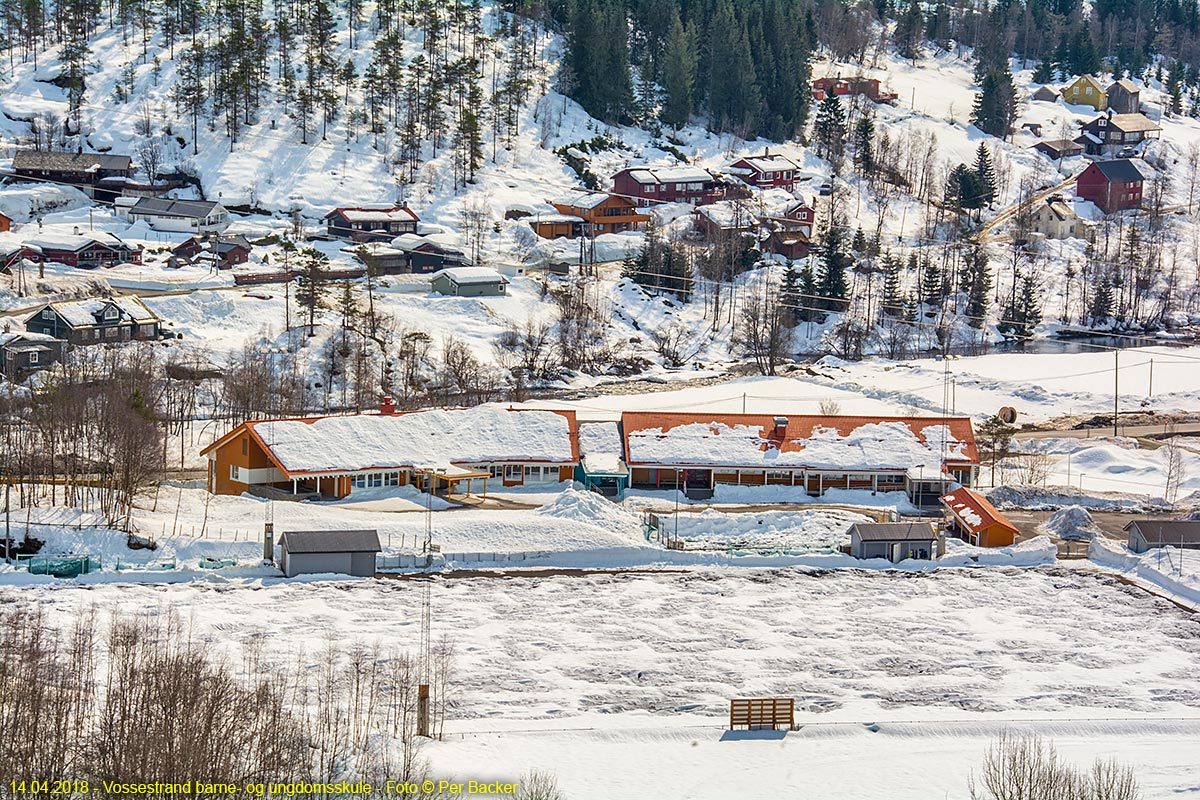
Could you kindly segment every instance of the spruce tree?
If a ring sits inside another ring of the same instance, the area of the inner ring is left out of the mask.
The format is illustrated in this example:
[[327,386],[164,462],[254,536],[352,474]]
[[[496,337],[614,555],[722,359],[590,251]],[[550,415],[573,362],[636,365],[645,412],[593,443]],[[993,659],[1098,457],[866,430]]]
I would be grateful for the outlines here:
[[982,131],[996,137],[1006,137],[1015,117],[1016,105],[1016,90],[1011,73],[1005,65],[999,68],[989,69],[982,79],[971,116],[971,122]]
[[660,115],[661,121],[675,129],[687,124],[694,107],[694,93],[696,64],[694,35],[683,26],[676,9],[668,35],[663,60],[663,85],[665,94]]
[[921,56],[921,42],[924,31],[924,21],[918,0],[909,0],[908,6],[904,14],[897,20],[894,37],[898,52],[901,57],[914,61]]
[[815,310],[818,300],[819,290],[816,276],[809,262],[805,261],[800,270],[799,277],[800,300],[797,305],[801,306],[798,312],[798,318],[804,322],[822,319],[821,315]]
[[989,152],[985,143],[981,142],[978,148],[974,171],[976,179],[976,192],[981,206],[990,206],[996,198],[997,190],[997,180]]
[[1038,62],[1031,79],[1036,83],[1045,85],[1054,81],[1054,65],[1049,52]]
[[898,260],[888,258],[883,289],[883,294],[880,305],[884,314],[891,317],[898,317],[902,315],[904,310],[904,299],[900,265]]
[[1105,324],[1112,319],[1114,310],[1114,303],[1111,279],[1106,275],[1096,283],[1091,300],[1088,307],[1087,316],[1092,327],[1098,327]]
[[832,225],[824,238],[817,280],[817,294],[824,298],[821,303],[822,308],[833,311],[844,311],[848,305],[848,288],[846,278],[846,269],[850,260],[845,251],[845,234],[842,226]]
[[923,268],[921,286],[921,299],[924,304],[935,309],[940,309],[944,300],[943,289],[943,281],[940,268],[934,262],[926,262]]
[[314,248],[304,248],[299,254],[297,260],[298,271],[295,296],[297,305],[308,312],[308,325],[310,337],[315,335],[315,316],[318,309],[324,307],[329,285],[327,275],[329,267],[329,257]]
[[814,137],[816,141],[818,154],[835,165],[840,162],[843,152],[847,133],[845,112],[836,93],[829,92],[819,105],[814,125]]
[[963,282],[967,295],[967,302],[965,312],[970,326],[979,329],[983,327],[990,304],[992,280],[986,251],[980,247],[975,247],[968,258],[965,278]]
[[874,145],[875,129],[874,121],[870,115],[865,114],[856,121],[854,132],[854,160],[860,171],[864,176],[869,177],[873,174],[875,167]]
[[789,263],[782,278],[779,290],[779,301],[783,308],[783,318],[788,327],[794,327],[800,319],[798,312],[800,306],[804,304],[801,297],[800,277],[795,268],[794,263]]

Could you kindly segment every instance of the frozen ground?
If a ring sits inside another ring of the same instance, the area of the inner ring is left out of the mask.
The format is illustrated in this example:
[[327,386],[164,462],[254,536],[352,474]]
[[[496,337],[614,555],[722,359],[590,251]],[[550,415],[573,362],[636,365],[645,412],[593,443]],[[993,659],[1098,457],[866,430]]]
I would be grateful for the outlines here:
[[[822,796],[909,798],[964,795],[966,776],[993,735],[1006,726],[1029,727],[1056,738],[1073,759],[1113,754],[1136,766],[1147,798],[1178,797],[1200,785],[1194,754],[1200,743],[1200,694],[1189,688],[1200,663],[1200,619],[1101,572],[1046,569],[947,570],[934,574],[728,570],[567,578],[439,581],[433,588],[434,636],[448,635],[456,644],[456,674],[446,741],[428,748],[436,772],[517,774],[532,766],[554,771],[571,799],[616,797],[713,798],[811,787]],[[193,623],[196,635],[220,650],[262,639],[269,651],[315,665],[327,639],[416,647],[421,593],[416,582],[386,581],[272,584],[253,591],[198,584],[163,588],[65,585],[0,589],[0,599],[39,602],[63,622],[90,605],[106,613],[155,616],[172,610]],[[780,737],[721,737],[728,697],[758,695],[795,696],[803,731]],[[861,768],[867,752],[873,768]]]

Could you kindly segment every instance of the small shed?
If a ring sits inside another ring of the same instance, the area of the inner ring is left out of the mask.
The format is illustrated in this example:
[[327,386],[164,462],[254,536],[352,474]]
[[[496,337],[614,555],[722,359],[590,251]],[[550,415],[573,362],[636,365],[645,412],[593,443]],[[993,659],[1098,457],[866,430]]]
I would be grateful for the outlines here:
[[861,559],[884,558],[894,563],[910,559],[928,560],[936,557],[944,551],[944,541],[929,522],[899,522],[895,523],[856,523],[851,528],[851,556]]
[[1170,547],[1200,550],[1200,520],[1166,520],[1144,519],[1131,521],[1123,528],[1128,534],[1128,548],[1136,553],[1144,553],[1153,548]]
[[951,534],[973,545],[981,547],[1001,547],[1013,545],[1019,533],[1016,527],[982,495],[965,488],[960,488],[939,498],[948,513],[948,528]]
[[504,296],[509,280],[496,271],[485,267],[455,267],[441,270],[431,275],[431,286],[434,291],[444,295],[465,297]]
[[281,553],[278,565],[286,577],[307,574],[337,573],[361,577],[373,577],[376,571],[376,554],[382,551],[376,530],[329,530],[325,531],[289,531],[282,534],[279,545]]
[[1050,87],[1043,85],[1030,94],[1029,99],[1033,101],[1055,103],[1060,95]]

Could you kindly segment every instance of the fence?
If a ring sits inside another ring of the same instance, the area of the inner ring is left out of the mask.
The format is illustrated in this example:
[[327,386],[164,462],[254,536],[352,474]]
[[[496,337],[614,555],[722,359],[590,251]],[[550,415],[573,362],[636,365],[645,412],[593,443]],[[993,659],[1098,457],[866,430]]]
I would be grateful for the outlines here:
[[786,725],[788,729],[794,729],[794,700],[790,698],[740,698],[730,700],[730,721],[729,730],[734,730],[739,726],[744,726],[750,729],[769,726],[773,730],[780,724]]
[[177,560],[173,558],[159,561],[145,562],[123,562],[118,558],[114,567],[116,571],[164,572],[176,570],[178,566]]
[[101,561],[97,556],[85,555],[31,555],[17,556],[17,567],[26,569],[30,574],[42,574],[60,577],[74,578],[82,574],[98,571],[102,566]]
[[519,564],[544,558],[551,554],[547,551],[506,553],[498,552],[411,554],[377,555],[376,560],[376,568],[380,570],[403,569],[423,569],[433,567],[436,562],[440,568],[449,563]]

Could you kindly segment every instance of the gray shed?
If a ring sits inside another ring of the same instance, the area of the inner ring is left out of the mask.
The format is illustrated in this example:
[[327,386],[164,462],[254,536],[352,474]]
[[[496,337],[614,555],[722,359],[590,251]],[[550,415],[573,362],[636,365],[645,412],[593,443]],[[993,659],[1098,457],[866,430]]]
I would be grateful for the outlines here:
[[1185,549],[1200,549],[1200,520],[1160,520],[1147,519],[1131,521],[1124,528],[1128,533],[1128,548],[1136,553],[1146,553],[1149,549],[1167,546]]
[[858,559],[885,558],[894,563],[909,559],[932,559],[944,552],[944,540],[928,522],[900,522],[896,523],[857,523],[851,527],[851,555]]
[[302,574],[339,573],[360,577],[373,577],[376,571],[376,553],[382,551],[376,530],[331,530],[327,531],[289,531],[282,534],[280,541],[281,557],[278,565],[287,578]]
[[431,276],[431,288],[439,294],[465,297],[496,296],[504,295],[509,282],[504,276],[492,269],[484,267],[465,266],[446,268],[438,271]]

